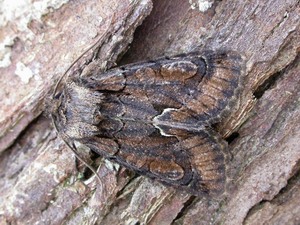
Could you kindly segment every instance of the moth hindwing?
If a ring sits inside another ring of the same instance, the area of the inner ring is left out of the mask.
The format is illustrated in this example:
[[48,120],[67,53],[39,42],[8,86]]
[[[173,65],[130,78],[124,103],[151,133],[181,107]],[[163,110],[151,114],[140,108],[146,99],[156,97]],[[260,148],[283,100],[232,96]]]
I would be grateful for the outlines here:
[[103,73],[82,77],[70,77],[65,83],[61,91],[55,100],[54,120],[57,128],[62,137],[69,143],[76,141],[85,145],[100,155],[139,173],[164,183],[187,191],[196,195],[217,195],[224,192],[226,177],[226,167],[225,162],[227,146],[218,133],[211,128],[212,124],[218,122],[228,110],[235,98],[240,85],[243,61],[239,55],[233,52],[223,52],[215,53],[210,52],[206,53],[193,53],[167,58],[163,58],[153,61],[127,65],[109,70]]

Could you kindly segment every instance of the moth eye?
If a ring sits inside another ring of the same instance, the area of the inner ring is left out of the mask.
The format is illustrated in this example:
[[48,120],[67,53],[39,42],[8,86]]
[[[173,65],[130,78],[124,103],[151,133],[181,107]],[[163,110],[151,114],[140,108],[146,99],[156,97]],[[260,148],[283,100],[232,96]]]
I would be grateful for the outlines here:
[[166,177],[171,180],[177,180],[181,179],[184,175],[184,171],[182,167],[176,163],[172,161],[171,161],[156,160],[151,162],[149,167],[151,172],[160,176],[165,177]]

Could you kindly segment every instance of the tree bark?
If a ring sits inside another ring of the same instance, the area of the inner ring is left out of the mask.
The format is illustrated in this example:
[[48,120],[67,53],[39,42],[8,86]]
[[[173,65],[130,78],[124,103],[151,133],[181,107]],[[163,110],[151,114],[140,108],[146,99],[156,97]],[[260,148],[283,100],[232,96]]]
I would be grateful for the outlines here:
[[[214,224],[300,224],[300,219],[300,172],[300,74],[299,52],[300,46],[300,4],[298,0],[212,1],[153,0],[153,10],[151,0],[122,1],[118,0],[104,1],[75,1],[58,3],[47,1],[21,5],[14,7],[7,5],[1,7],[3,17],[0,40],[1,99],[0,174],[0,224]],[[170,187],[166,187],[150,179],[136,175],[132,172],[98,157],[94,161],[104,185],[102,190],[97,180],[75,157],[57,136],[47,116],[47,108],[44,103],[49,97],[57,80],[79,55],[95,42],[95,47],[85,55],[78,66],[92,62],[100,72],[116,63],[123,64],[169,55],[206,49],[214,50],[227,49],[236,51],[244,56],[246,64],[245,83],[237,105],[227,117],[216,127],[221,135],[228,141],[231,158],[227,166],[227,191],[218,199],[206,197],[196,197]],[[95,51],[97,58],[92,61]],[[131,42],[130,49],[124,54]]]

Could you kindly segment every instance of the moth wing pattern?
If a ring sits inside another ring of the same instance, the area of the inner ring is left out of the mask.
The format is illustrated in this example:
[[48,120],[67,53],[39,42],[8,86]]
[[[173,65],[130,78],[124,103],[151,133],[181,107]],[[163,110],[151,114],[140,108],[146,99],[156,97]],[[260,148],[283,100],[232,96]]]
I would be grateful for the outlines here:
[[[113,144],[110,138],[110,144],[108,147],[106,138],[96,137],[92,137],[82,140],[82,143],[101,155],[106,154],[107,158],[143,175],[156,179],[164,184],[173,186],[187,191],[195,195],[199,195],[199,193],[205,193],[216,196],[224,191],[225,179],[224,151],[226,148],[226,144],[218,141],[213,137],[211,133],[199,132],[190,132],[178,130],[178,136],[174,137],[163,137],[158,133],[154,133],[150,136],[146,136],[143,138],[135,138],[131,135],[129,140],[125,130],[123,135],[119,133],[119,137]],[[107,155],[107,151],[103,152],[103,149],[109,148],[109,146],[117,146],[118,151],[111,155]],[[134,130],[136,132],[143,131],[139,130]]]
[[89,147],[97,153],[128,168],[168,185],[174,186],[196,195],[206,194],[217,195],[224,191],[226,179],[226,144],[221,138],[210,126],[217,122],[227,113],[239,90],[241,83],[243,67],[243,61],[239,54],[232,52],[198,52],[168,58],[163,58],[153,61],[133,64],[112,69],[106,72],[83,77],[76,77],[69,79],[56,101],[57,107],[53,113],[59,132],[69,142],[76,140]]

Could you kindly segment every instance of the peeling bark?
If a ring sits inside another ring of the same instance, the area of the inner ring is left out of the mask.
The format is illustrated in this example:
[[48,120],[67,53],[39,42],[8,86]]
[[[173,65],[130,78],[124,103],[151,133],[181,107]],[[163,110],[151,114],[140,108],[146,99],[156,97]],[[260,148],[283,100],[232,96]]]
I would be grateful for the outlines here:
[[[299,205],[300,119],[300,65],[299,61],[300,37],[300,5],[298,0],[216,1],[202,13],[198,7],[191,8],[189,1],[154,0],[151,15],[144,20],[151,11],[151,0],[130,1],[73,1],[47,7],[41,7],[34,13],[33,3],[22,16],[5,19],[0,31],[0,42],[5,47],[1,54],[1,105],[0,166],[1,170],[0,189],[0,224],[147,224],[299,224],[300,209]],[[130,50],[117,62],[121,64],[202,49],[228,49],[237,51],[244,55],[246,62],[245,86],[238,105],[222,123],[216,125],[219,131],[228,141],[232,157],[228,165],[228,183],[227,192],[221,199],[212,199],[195,197],[169,187],[165,187],[145,177],[135,176],[132,172],[94,156],[94,164],[99,166],[99,174],[103,179],[104,191],[100,187],[97,181],[73,155],[56,135],[49,119],[40,114],[45,110],[44,102],[57,80],[73,61],[92,44],[97,42],[93,52],[85,56],[84,61],[89,62],[96,50],[99,71],[111,66],[125,51],[131,42]],[[133,31],[144,19],[143,24],[137,29],[132,40]]]

